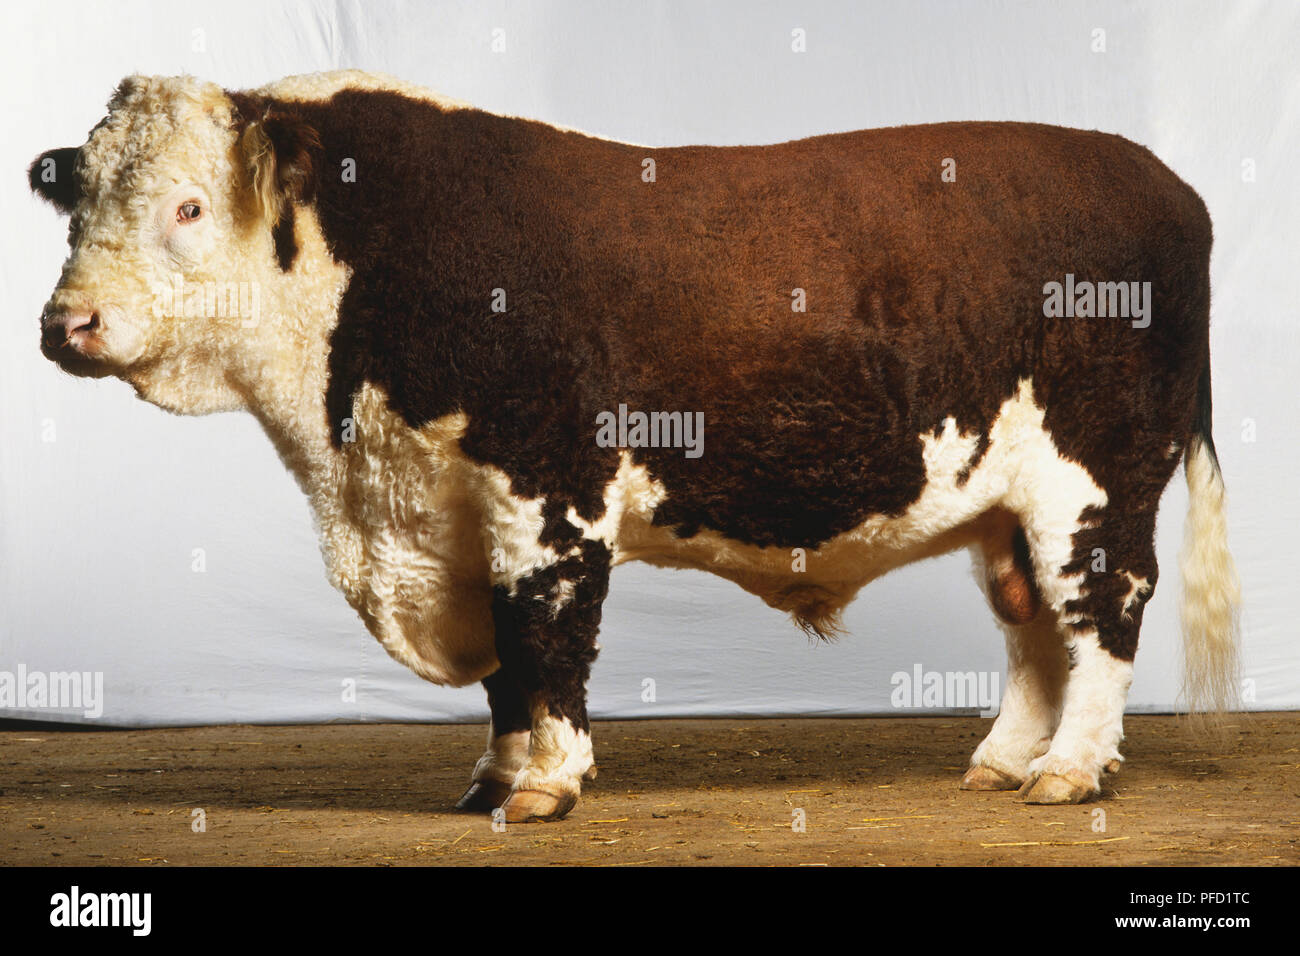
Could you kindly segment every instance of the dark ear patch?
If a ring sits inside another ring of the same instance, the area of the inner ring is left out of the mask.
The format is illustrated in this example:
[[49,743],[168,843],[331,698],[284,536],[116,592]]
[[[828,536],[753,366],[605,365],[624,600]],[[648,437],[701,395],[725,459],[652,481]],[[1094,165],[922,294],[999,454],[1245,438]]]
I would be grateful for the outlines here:
[[316,185],[315,176],[316,156],[322,147],[318,132],[299,118],[283,113],[271,112],[262,120],[262,127],[271,144],[275,162],[275,185],[285,200],[291,202],[309,202],[314,198]]
[[55,206],[61,213],[70,214],[80,196],[80,188],[74,176],[73,169],[78,151],[74,146],[49,150],[37,157],[29,167],[28,174],[30,188],[38,195]]
[[288,271],[297,255],[297,247],[294,234],[295,204],[309,202],[315,197],[317,157],[323,147],[317,130],[296,116],[274,109],[257,115],[255,101],[237,94],[238,98],[232,97],[242,129],[240,144],[251,178],[252,192],[261,215],[272,234],[277,259],[282,271]]

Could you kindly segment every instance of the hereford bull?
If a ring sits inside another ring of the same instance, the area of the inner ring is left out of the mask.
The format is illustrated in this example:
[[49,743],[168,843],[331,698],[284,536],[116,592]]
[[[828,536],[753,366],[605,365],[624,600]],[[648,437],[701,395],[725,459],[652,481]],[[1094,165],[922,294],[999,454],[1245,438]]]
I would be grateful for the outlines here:
[[[329,575],[389,654],[435,684],[484,683],[492,715],[488,745],[459,808],[503,808],[509,821],[564,817],[594,770],[585,692],[611,567],[628,559],[719,573],[823,636],[863,584],[899,565],[966,546],[1006,635],[1010,671],[999,715],[961,782],[965,789],[1017,789],[1028,803],[1081,802],[1119,765],[1122,719],[1143,610],[1158,579],[1153,539],[1159,497],[1181,459],[1190,488],[1184,621],[1189,701],[1222,710],[1234,690],[1236,577],[1226,545],[1222,481],[1211,437],[1208,268],[1212,225],[1200,197],[1145,149],[1114,135],[1032,124],[971,122],[860,131],[761,147],[646,148],[474,109],[385,77],[347,72],[289,78],[254,92],[232,92],[189,78],[126,78],[84,146],[45,152],[30,168],[31,187],[70,216],[70,256],[41,318],[43,353],[73,374],[124,378],[146,400],[179,414],[246,409],[257,417],[315,508]],[[215,304],[211,290],[236,286],[260,307],[247,313]]]

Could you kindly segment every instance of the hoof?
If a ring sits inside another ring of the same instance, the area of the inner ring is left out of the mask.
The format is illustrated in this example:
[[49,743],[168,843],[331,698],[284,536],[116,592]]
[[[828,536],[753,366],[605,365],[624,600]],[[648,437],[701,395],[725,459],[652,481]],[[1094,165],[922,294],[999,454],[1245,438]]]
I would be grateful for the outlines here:
[[577,797],[570,795],[558,795],[536,790],[515,790],[503,804],[506,823],[516,823],[559,820],[569,813],[577,803]]
[[1106,764],[1104,769],[1107,774],[1117,774],[1121,767],[1121,760],[1111,760]]
[[1084,802],[1096,795],[1098,791],[1059,775],[1044,773],[1025,782],[1018,792],[1021,801],[1029,804],[1048,805],[1077,804]]
[[977,765],[971,767],[964,776],[960,784],[960,789],[971,791],[1003,791],[1016,790],[1020,788],[1022,781],[988,767]]
[[597,775],[597,766],[593,763],[583,775],[582,779],[586,781],[592,781],[596,779]]
[[455,805],[455,810],[459,812],[476,813],[488,813],[504,804],[511,794],[510,784],[488,779],[473,782]]

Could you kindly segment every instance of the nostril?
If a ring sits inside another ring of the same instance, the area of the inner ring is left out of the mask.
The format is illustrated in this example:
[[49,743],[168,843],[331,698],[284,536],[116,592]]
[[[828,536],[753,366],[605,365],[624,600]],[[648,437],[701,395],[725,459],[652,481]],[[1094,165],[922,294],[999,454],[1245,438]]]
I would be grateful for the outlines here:
[[59,348],[71,344],[75,345],[80,335],[96,332],[101,326],[99,311],[87,312],[77,311],[48,313],[42,319],[42,341],[45,346],[51,348]]

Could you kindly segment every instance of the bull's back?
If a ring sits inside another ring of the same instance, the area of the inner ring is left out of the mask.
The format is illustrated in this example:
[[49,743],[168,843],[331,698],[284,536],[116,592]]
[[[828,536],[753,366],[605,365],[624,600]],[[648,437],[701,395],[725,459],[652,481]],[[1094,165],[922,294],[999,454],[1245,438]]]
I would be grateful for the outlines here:
[[[1106,410],[1106,428],[1132,431],[1132,392],[1149,390],[1142,407],[1168,400],[1173,419],[1191,407],[1181,383],[1193,374],[1205,339],[1209,224],[1199,198],[1146,150],[1117,136],[1029,124],[961,123],[850,133],[767,147],[654,150],[655,182],[628,185],[604,169],[584,184],[598,200],[603,303],[593,306],[610,338],[617,372],[608,382],[607,405],[703,412],[707,453],[695,462],[671,450],[643,449],[635,453],[671,490],[656,519],[689,532],[703,526],[756,544],[819,544],[877,514],[899,514],[919,496],[926,479],[920,436],[938,431],[951,415],[960,431],[986,435],[1003,403],[1029,378],[1038,404]],[[1044,315],[1044,286],[1069,274],[1081,282],[1151,282],[1154,322],[1142,331],[1123,318],[1052,318]],[[1063,444],[1075,446],[1098,436],[1093,424],[1073,433],[1069,421],[1058,427]],[[605,147],[613,161],[631,167],[643,152]]]
[[[703,415],[703,455],[689,458],[681,448],[630,448],[668,492],[654,519],[687,535],[706,527],[750,544],[816,546],[878,514],[901,514],[922,492],[926,471],[920,438],[953,417],[960,432],[986,433],[1000,407],[1027,377],[1042,405],[1116,401],[1154,369],[1165,392],[1203,348],[1207,221],[1197,198],[1146,151],[1115,136],[1027,124],[966,123],[855,132],[762,147],[645,149],[470,110],[447,111],[390,94],[347,90],[327,103],[297,107],[322,133],[325,169],[351,159],[359,170],[382,170],[347,184],[323,179],[318,204],[331,249],[354,269],[331,352],[330,416],[338,422],[364,380],[382,386],[396,410],[415,426],[457,411],[468,415],[465,453],[504,469],[521,494],[545,496],[591,520],[598,516],[619,455],[595,442],[597,416],[620,408]],[[1043,286],[1070,273],[1082,279],[1154,281],[1158,322],[1139,336],[1122,320],[1067,322],[1043,317]],[[508,296],[505,315],[488,311],[494,288]],[[955,181],[943,177],[948,158],[955,162]],[[1172,380],[1160,363],[1173,354]]]

